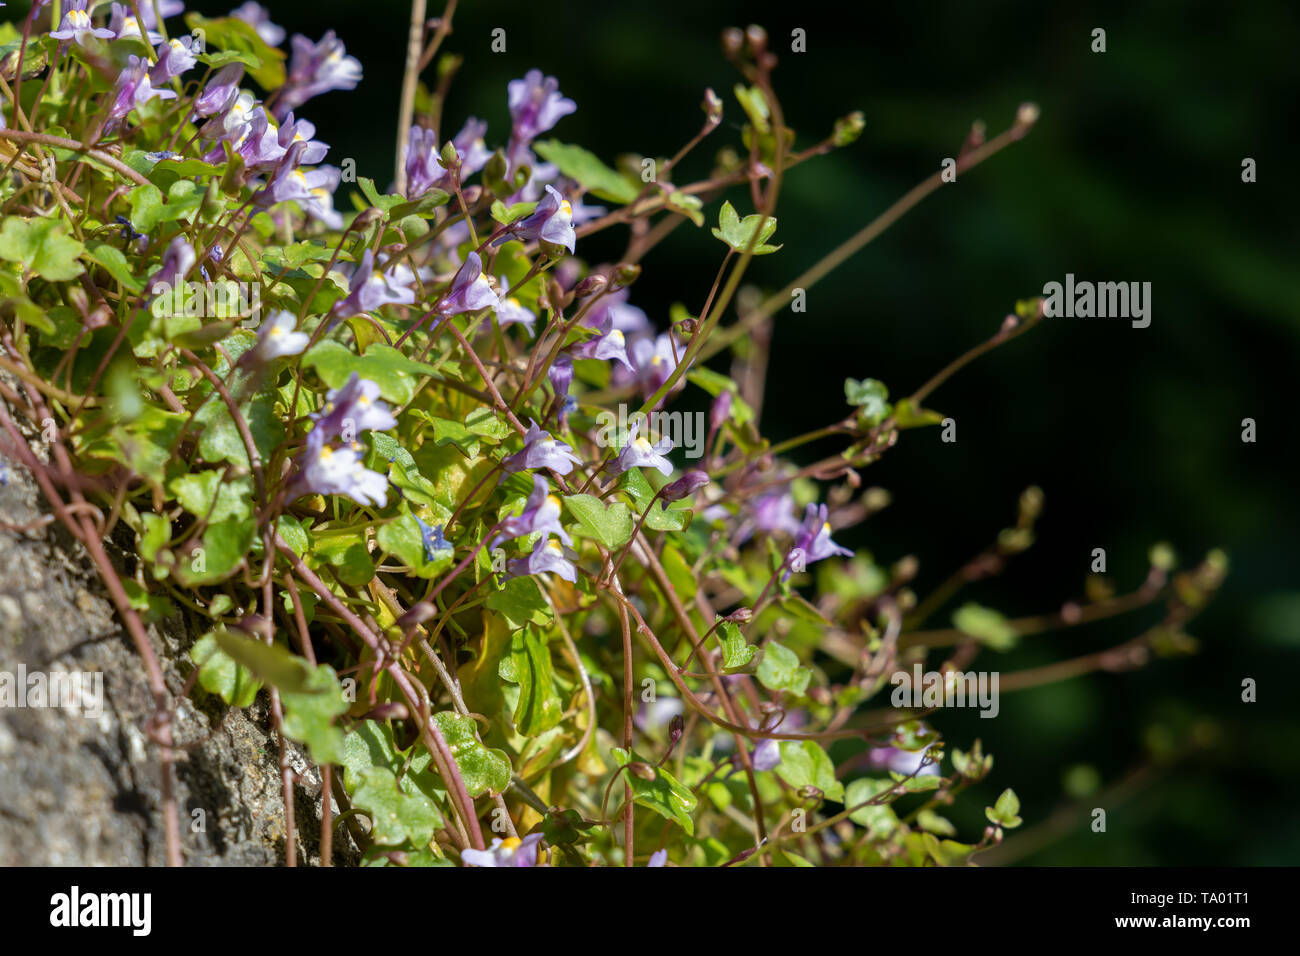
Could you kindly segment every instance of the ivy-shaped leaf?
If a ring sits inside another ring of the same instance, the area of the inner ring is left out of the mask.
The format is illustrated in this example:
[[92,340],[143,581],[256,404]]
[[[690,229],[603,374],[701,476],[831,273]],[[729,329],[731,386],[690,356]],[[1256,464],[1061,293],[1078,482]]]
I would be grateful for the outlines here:
[[30,220],[14,216],[5,219],[0,231],[0,259],[21,263],[24,269],[50,281],[70,280],[84,273],[84,268],[78,260],[84,249],[81,242],[69,236],[69,226],[58,219],[35,218]]
[[477,797],[487,792],[501,793],[510,785],[511,765],[507,755],[503,750],[487,748],[477,737],[477,725],[472,717],[458,715],[451,712],[441,712],[433,715],[434,720],[443,735],[456,762],[470,797]]
[[798,657],[795,653],[776,641],[769,641],[764,648],[764,655],[757,669],[757,677],[766,688],[773,691],[786,691],[795,695],[803,695],[811,678],[811,671],[800,665]]
[[342,762],[344,732],[334,724],[334,719],[347,711],[349,704],[336,674],[330,666],[322,664],[309,671],[304,692],[299,693],[282,690],[280,695],[284,713],[282,725],[284,735],[306,745],[313,761],[319,764],[337,764]]
[[775,231],[777,227],[776,217],[766,217],[757,213],[747,216],[742,221],[729,201],[725,201],[719,213],[719,227],[712,230],[713,235],[727,244],[737,253],[744,253],[757,230],[758,236],[752,251],[754,255],[763,255],[776,252],[783,247],[769,245],[765,242]]
[[331,388],[341,388],[354,372],[363,378],[370,379],[379,385],[382,398],[397,405],[406,405],[414,396],[418,378],[437,373],[437,368],[409,359],[398,349],[385,345],[373,345],[360,357],[340,343],[332,340],[324,340],[303,355],[302,361],[305,366],[314,368],[321,379]]
[[199,667],[198,682],[205,690],[218,696],[227,704],[236,707],[245,707],[251,704],[262,684],[249,669],[235,661],[218,646],[214,633],[210,632],[199,639],[190,650],[190,658]]
[[746,643],[740,629],[736,624],[725,620],[717,625],[716,633],[722,646],[724,657],[724,670],[733,671],[744,667],[749,664],[757,652],[757,648]]
[[620,502],[606,503],[592,495],[581,494],[564,496],[564,503],[578,523],[577,532],[586,537],[595,539],[608,549],[620,548],[631,539],[634,528],[634,520],[628,507]]
[[826,751],[814,740],[782,740],[780,744],[781,762],[776,768],[777,775],[789,785],[796,788],[812,786],[820,790],[827,800],[841,802],[844,797],[844,786],[835,778],[835,767]]
[[640,190],[633,181],[607,166],[595,155],[580,147],[563,144],[555,140],[533,143],[533,149],[544,160],[557,166],[561,174],[577,182],[597,197],[612,202],[626,204],[635,200]]
[[649,768],[652,775],[649,780],[629,770],[624,772],[624,778],[631,786],[634,802],[650,809],[681,827],[689,835],[694,835],[694,823],[692,815],[698,805],[698,799],[692,791],[661,767],[655,767],[635,752],[613,747],[610,752],[620,767],[632,762],[637,762]]

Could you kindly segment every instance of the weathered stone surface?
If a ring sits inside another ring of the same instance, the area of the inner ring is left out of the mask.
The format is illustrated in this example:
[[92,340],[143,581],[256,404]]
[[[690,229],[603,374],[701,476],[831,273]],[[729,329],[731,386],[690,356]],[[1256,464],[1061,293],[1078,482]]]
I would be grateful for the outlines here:
[[[22,532],[0,527],[0,672],[99,672],[103,674],[103,713],[93,717],[76,707],[0,707],[0,865],[160,865],[166,862],[158,752],[144,731],[153,708],[144,666],[116,617],[94,569],[81,548],[56,522]],[[188,865],[275,865],[284,863],[285,826],[277,743],[270,732],[265,694],[247,711],[232,710],[197,687],[180,701],[175,722],[176,741],[186,752],[175,768],[184,853]],[[0,524],[23,526],[38,522],[47,510],[33,479],[0,444]],[[320,778],[296,747],[291,756],[301,778],[295,798],[299,864],[317,863]],[[173,696],[181,692],[192,669],[186,653],[197,636],[182,614],[149,629]],[[336,863],[355,851],[342,833],[336,840]],[[123,557],[117,548],[109,547],[114,561]]]

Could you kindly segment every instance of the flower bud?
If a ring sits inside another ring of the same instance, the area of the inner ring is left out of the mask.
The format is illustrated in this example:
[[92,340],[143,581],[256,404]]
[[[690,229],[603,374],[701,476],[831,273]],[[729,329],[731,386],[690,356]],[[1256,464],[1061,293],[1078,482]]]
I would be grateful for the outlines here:
[[834,126],[832,134],[832,142],[834,146],[839,147],[847,146],[857,140],[863,132],[865,125],[865,117],[861,111],[856,111],[837,120]]
[[655,780],[657,775],[655,769],[647,763],[640,761],[635,761],[627,764],[627,769],[636,776],[641,779],[649,781]]
[[612,273],[612,291],[616,291],[631,285],[638,279],[641,273],[641,266],[636,264],[619,264]]
[[687,472],[683,477],[665,486],[660,492],[660,496],[662,508],[666,509],[668,503],[683,499],[710,482],[710,478],[706,472],[699,470],[693,470]]
[[733,400],[732,392],[728,390],[722,390],[711,404],[709,423],[711,432],[716,432],[729,419]]
[[738,28],[731,27],[723,31],[722,36],[722,47],[725,55],[729,58],[733,58],[740,53],[744,43],[744,33]]
[[733,612],[724,619],[727,621],[736,624],[744,624],[749,622],[753,617],[753,609],[746,607],[740,608]]
[[681,714],[676,714],[670,719],[669,730],[669,737],[672,744],[674,745],[680,740],[684,733],[684,720]]
[[745,37],[752,53],[757,55],[765,51],[767,46],[767,34],[763,27],[756,24],[751,24],[746,28]]
[[723,115],[723,102],[711,88],[707,88],[705,92],[703,101],[701,107],[706,114],[708,123],[715,126],[721,122]]
[[600,292],[607,287],[609,280],[603,273],[594,273],[581,280],[576,286],[573,292],[575,299],[587,298]]

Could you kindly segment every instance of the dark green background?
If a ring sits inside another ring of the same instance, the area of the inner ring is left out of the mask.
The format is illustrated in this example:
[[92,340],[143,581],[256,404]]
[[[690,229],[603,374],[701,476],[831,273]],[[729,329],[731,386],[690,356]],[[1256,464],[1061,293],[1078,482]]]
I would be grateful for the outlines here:
[[[1018,861],[1047,864],[1271,864],[1300,862],[1300,820],[1295,812],[1300,725],[1293,700],[1300,617],[1292,445],[1296,439],[1293,378],[1300,328],[1293,135],[1300,21],[1291,5],[958,3],[820,6],[806,3],[470,3],[460,9],[447,48],[467,58],[446,110],[449,134],[471,113],[489,120],[489,144],[505,140],[505,83],[535,66],[554,76],[579,107],[554,133],[611,160],[622,151],[668,156],[697,130],[705,85],[725,96],[728,120],[678,180],[705,175],[714,148],[739,141],[733,72],[719,51],[720,28],[759,21],[786,52],[792,27],[808,30],[807,53],[782,53],[776,87],[802,147],[824,136],[836,117],[860,108],[868,125],[856,145],[789,173],[779,210],[781,253],[758,261],[748,276],[771,291],[781,287],[955,153],[974,118],[998,133],[1025,99],[1039,103],[1043,116],[1031,136],[945,188],[809,293],[807,315],[778,317],[764,425],[776,440],[844,415],[843,378],[878,377],[901,397],[995,328],[1014,303],[1071,271],[1080,279],[1153,282],[1153,325],[1133,330],[1125,320],[1051,321],[964,371],[928,402],[958,420],[958,443],[941,444],[937,428],[912,432],[863,478],[893,491],[894,505],[844,541],[887,563],[912,552],[922,560],[922,593],[983,547],[1013,516],[1020,489],[1038,483],[1048,498],[1035,549],[964,596],[1015,615],[1051,611],[1079,593],[1093,547],[1105,547],[1115,587],[1127,591],[1141,582],[1150,544],[1168,539],[1189,564],[1219,545],[1233,562],[1220,598],[1187,629],[1202,641],[1200,655],[1003,696],[1000,720],[946,714],[938,723],[960,747],[979,734],[997,761],[989,784],[950,813],[967,836],[981,825],[980,808],[1013,785],[1029,828],[1063,805],[1062,772],[1088,763],[1110,782],[1151,761],[1152,747],[1182,746],[1198,721],[1211,721],[1217,742],[1173,767],[1161,768],[1124,803],[1108,803],[1108,833],[1091,834],[1084,818]],[[327,94],[302,110],[332,146],[331,161],[354,156],[360,174],[389,182],[408,8],[397,0],[270,2],[275,22],[314,37],[334,27],[367,71],[358,91]],[[649,256],[632,298],[662,325],[672,300],[700,308],[722,248],[707,232],[686,225]],[[1159,619],[1158,608],[1108,623],[1024,641],[1006,671],[1114,645]],[[581,243],[590,261],[619,255],[625,236]],[[1259,681],[1259,703],[1239,702],[1243,677]],[[507,54],[489,52],[492,28],[507,29]],[[1089,52],[1092,28],[1107,29],[1107,53]],[[1239,440],[1243,417],[1259,423],[1256,445]],[[1242,158],[1258,161],[1258,183],[1241,183]],[[190,5],[216,15],[234,3]]]

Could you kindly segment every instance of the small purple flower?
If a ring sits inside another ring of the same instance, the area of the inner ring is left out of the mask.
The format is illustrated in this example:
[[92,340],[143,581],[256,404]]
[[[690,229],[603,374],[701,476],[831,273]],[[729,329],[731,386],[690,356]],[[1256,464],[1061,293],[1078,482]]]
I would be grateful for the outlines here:
[[[662,333],[653,342],[644,338],[639,339],[633,344],[631,356],[636,371],[634,377],[646,398],[655,393],[675,371],[680,360],[686,350],[686,346],[669,333]],[[678,380],[677,388],[684,387],[684,378]]]
[[299,472],[289,486],[288,493],[291,500],[307,494],[342,495],[361,505],[373,504],[383,508],[387,504],[388,479],[385,475],[368,469],[362,464],[360,444],[350,443],[337,448],[328,443],[323,432],[318,427],[308,434],[305,449],[299,463]]
[[534,334],[535,315],[521,304],[517,298],[507,295],[508,285],[505,281],[501,279],[502,293],[496,308],[497,321],[499,326],[503,328],[513,324],[520,324],[525,326],[530,336]]
[[532,69],[522,79],[508,82],[508,101],[512,122],[511,142],[515,146],[522,146],[532,142],[538,135],[551,129],[560,119],[576,111],[576,104],[559,93],[557,78],[544,76],[540,69]]
[[805,562],[810,563],[835,555],[851,557],[854,552],[840,546],[831,540],[831,530],[828,520],[828,510],[825,504],[818,505],[810,504],[806,508],[804,520],[796,537],[794,547],[803,551],[805,555]]
[[616,460],[610,463],[609,469],[612,474],[620,474],[636,467],[654,467],[666,476],[672,475],[673,465],[664,457],[664,453],[673,449],[673,444],[671,440],[664,438],[652,445],[645,437],[637,435],[642,421],[638,420],[632,424],[627,441]]
[[660,868],[664,867],[668,859],[668,853],[666,849],[661,849],[652,853],[647,865],[648,868]]
[[525,435],[523,448],[506,459],[503,466],[506,472],[514,473],[525,469],[547,468],[560,475],[568,475],[573,469],[573,465],[581,463],[568,445],[555,439],[537,425],[534,420]]
[[112,3],[109,27],[116,39],[139,37],[146,40],[151,46],[162,42],[162,35],[155,30],[157,24],[150,3],[141,3],[141,15],[145,22],[143,30],[129,4]]
[[328,392],[322,409],[312,416],[316,426],[311,434],[321,433],[327,440],[341,435],[345,441],[352,441],[359,432],[370,430],[386,431],[396,426],[397,422],[384,402],[379,401],[380,385],[368,379],[363,379],[354,371],[343,387]]
[[[261,109],[253,95],[247,91],[235,90],[234,94],[220,111],[213,114],[199,130],[200,137],[207,142],[231,142],[237,145],[248,135],[250,124],[255,111]],[[218,148],[209,155],[215,160],[225,154]]]
[[533,833],[521,839],[515,838],[493,838],[492,842],[487,850],[466,849],[461,852],[461,861],[477,867],[536,867],[538,860],[538,845],[542,839],[542,833]]
[[[592,306],[582,324],[598,328],[607,325],[628,335],[648,331],[651,325],[644,311],[627,303],[629,291],[626,287],[607,294]],[[574,222],[578,221],[575,214]]]
[[443,534],[443,524],[432,528],[417,516],[413,515],[419,527],[424,551],[425,562],[433,562],[437,552],[442,551],[454,550],[452,544],[446,540]]
[[[539,202],[534,212],[508,227],[513,237],[526,242],[541,242],[564,248],[573,254],[577,238],[572,223],[572,210],[570,205],[553,186],[546,185],[546,195]],[[504,236],[497,244],[506,240]]]
[[312,123],[304,119],[298,121],[291,112],[280,127],[278,135],[279,144],[287,151],[297,143],[307,143],[297,158],[301,165],[314,165],[324,160],[329,148],[327,144],[315,140],[316,128]]
[[281,310],[272,314],[259,330],[258,343],[245,355],[254,356],[250,361],[262,364],[281,357],[299,354],[305,349],[310,340],[308,333],[296,331],[297,318],[293,313]]
[[602,326],[597,329],[598,335],[570,348],[573,357],[603,360],[617,360],[628,372],[634,372],[634,367],[627,354],[625,337],[623,332],[617,329],[609,328],[611,317],[607,311],[602,317]]
[[494,548],[501,542],[536,533],[554,534],[567,545],[572,545],[572,540],[560,523],[561,501],[551,494],[547,478],[535,473],[533,490],[526,502],[525,507],[520,515],[508,518],[501,522],[498,530],[489,547]]
[[120,73],[115,86],[113,104],[110,108],[108,116],[110,123],[117,122],[129,114],[132,109],[142,106],[153,98],[172,99],[178,95],[173,91],[154,89],[151,84],[147,63],[142,57],[130,56],[127,65]]
[[261,106],[257,106],[251,113],[248,124],[243,128],[234,150],[243,157],[246,168],[251,169],[275,167],[286,155],[286,150],[280,143],[279,132],[271,122]]
[[410,200],[416,198],[431,190],[448,172],[441,163],[437,143],[436,131],[416,125],[411,127],[404,162],[407,180],[406,195]]
[[795,512],[794,498],[787,490],[756,496],[751,506],[752,524],[750,535],[754,529],[770,534],[797,536],[802,526]]
[[374,311],[387,304],[411,305],[415,302],[415,294],[407,284],[413,276],[410,270],[392,269],[386,272],[377,270],[373,253],[368,248],[351,276],[348,295],[334,307],[334,320]]
[[782,761],[778,739],[765,738],[759,741],[752,753],[752,764],[754,769],[760,771],[774,770]]
[[231,63],[221,68],[209,80],[203,91],[195,100],[193,105],[194,113],[201,118],[224,113],[235,103],[240,91],[239,85],[244,73],[244,66],[239,63]]
[[482,169],[493,154],[486,146],[484,138],[487,128],[487,122],[470,117],[453,140],[453,144],[460,160],[459,176],[462,181]]
[[285,39],[285,29],[271,22],[269,11],[253,0],[249,0],[230,12],[230,15],[251,25],[262,40],[270,46],[276,47]]
[[156,295],[184,283],[188,274],[197,261],[196,253],[183,235],[174,238],[164,252],[160,268],[154,275],[150,283],[150,291]]
[[483,274],[480,256],[475,252],[470,252],[454,276],[449,288],[439,301],[437,312],[445,316],[477,311],[488,308],[497,308],[500,300]]
[[275,111],[277,118],[282,118],[313,97],[329,91],[355,89],[362,77],[361,63],[345,53],[344,45],[330,29],[317,44],[297,33],[291,39],[292,51],[288,75],[275,100]]
[[574,376],[574,369],[572,359],[564,353],[559,353],[548,371],[548,378],[551,383],[556,395],[567,395]]
[[567,558],[560,542],[553,538],[540,537],[529,557],[513,559],[507,563],[507,570],[510,577],[553,573],[571,583],[575,583],[577,578],[576,566]]
[[906,776],[916,775],[920,776],[939,775],[941,771],[935,762],[925,764],[928,747],[920,751],[908,751],[890,746],[872,748],[868,752],[868,765],[876,769],[883,769]]
[[83,47],[87,47],[89,38],[112,39],[116,35],[112,29],[94,28],[90,16],[86,11],[86,0],[69,0],[69,8],[64,12],[60,28],[49,33],[52,38],[66,41],[71,40]]
[[150,82],[155,85],[163,84],[191,69],[196,65],[197,59],[192,50],[192,38],[187,36],[183,38],[172,38],[167,43],[158,45],[157,61],[150,72]]

